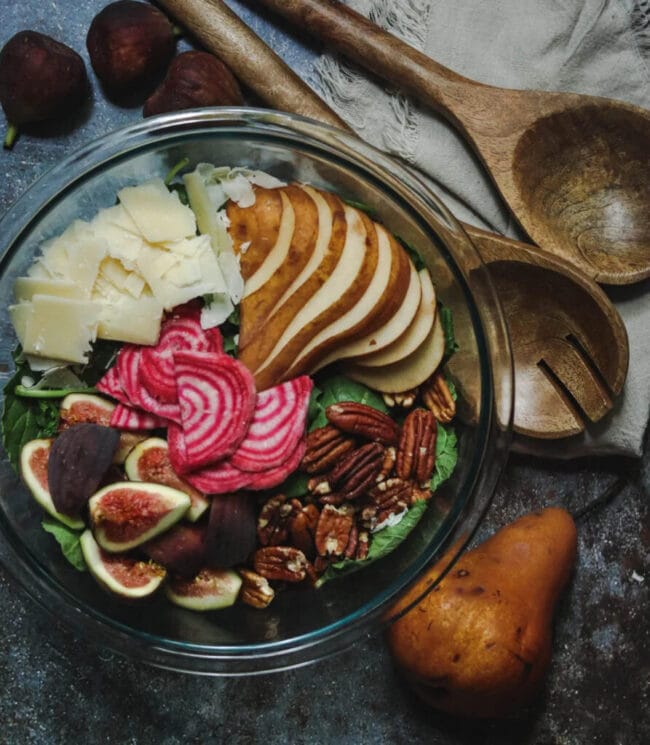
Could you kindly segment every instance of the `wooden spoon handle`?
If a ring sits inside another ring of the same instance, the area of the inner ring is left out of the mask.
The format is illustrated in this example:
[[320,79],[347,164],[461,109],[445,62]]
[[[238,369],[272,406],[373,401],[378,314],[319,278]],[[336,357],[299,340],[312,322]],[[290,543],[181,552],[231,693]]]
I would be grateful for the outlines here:
[[266,103],[279,110],[314,118],[336,127],[347,128],[345,124],[312,89],[307,86],[269,47],[220,0],[161,0],[160,4],[211,51],[222,59],[232,70],[238,79],[259,95]]
[[364,17],[336,0],[257,0],[263,5],[277,12],[300,28],[305,29],[330,46],[367,69],[413,95],[424,100],[441,113],[460,118],[463,109],[462,102],[476,90],[489,88],[464,77],[441,65],[391,34],[384,31]]

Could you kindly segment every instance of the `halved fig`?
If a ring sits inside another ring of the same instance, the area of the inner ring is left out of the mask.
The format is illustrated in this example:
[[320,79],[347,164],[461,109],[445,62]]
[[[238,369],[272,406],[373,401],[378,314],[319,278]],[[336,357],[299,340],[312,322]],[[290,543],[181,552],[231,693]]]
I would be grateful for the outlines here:
[[183,492],[161,484],[132,482],[117,482],[102,489],[92,496],[88,504],[90,517],[94,532],[95,538],[101,547],[110,552],[118,552],[125,551],[140,545],[168,529],[184,516],[190,504],[190,497]]
[[56,519],[73,529],[82,529],[85,525],[81,518],[69,516],[61,513],[56,509],[52,500],[48,485],[48,462],[53,439],[37,439],[27,442],[22,448],[20,458],[20,469],[23,480],[40,506],[49,514]]
[[51,448],[48,463],[48,484],[53,503],[58,511],[66,515],[77,516],[99,486],[110,467],[118,447],[120,435],[117,430],[97,424],[82,422],[63,431],[55,440]]
[[93,394],[85,394],[70,394],[64,397],[60,405],[59,414],[61,420],[60,429],[66,429],[73,425],[83,423],[93,423],[105,426],[110,426],[110,419],[116,404]]
[[227,568],[245,561],[256,545],[256,518],[253,496],[244,492],[237,492],[213,497],[206,536],[206,562],[210,567]]
[[171,578],[165,586],[165,592],[169,600],[175,604],[184,608],[196,611],[203,611],[218,610],[231,606],[236,602],[242,583],[242,579],[234,570],[210,569],[204,568],[193,579]]
[[161,438],[148,438],[136,446],[125,461],[125,471],[129,480],[156,483],[166,485],[184,492],[190,497],[190,506],[184,518],[194,522],[208,509],[210,503],[203,493],[193,487],[177,475],[170,460],[168,442]]
[[149,596],[157,590],[166,576],[166,569],[153,561],[146,561],[125,555],[108,553],[99,546],[94,538],[91,530],[86,529],[80,538],[80,544],[86,564],[91,575],[102,587],[111,593],[123,598],[138,599]]
[[[93,394],[85,394],[69,394],[62,401],[59,413],[60,417],[59,431],[64,430],[75,424],[84,423],[93,423],[111,427],[111,418],[114,414],[116,407],[114,403]],[[131,432],[121,432],[118,448],[113,459],[113,463],[123,463],[128,454],[138,442],[142,440],[144,436]],[[116,428],[120,428],[120,424],[115,424]]]
[[141,549],[148,557],[178,575],[185,577],[194,577],[199,570],[205,565],[205,552],[206,524],[203,522],[199,524],[190,524],[181,521],[162,534],[144,544]]

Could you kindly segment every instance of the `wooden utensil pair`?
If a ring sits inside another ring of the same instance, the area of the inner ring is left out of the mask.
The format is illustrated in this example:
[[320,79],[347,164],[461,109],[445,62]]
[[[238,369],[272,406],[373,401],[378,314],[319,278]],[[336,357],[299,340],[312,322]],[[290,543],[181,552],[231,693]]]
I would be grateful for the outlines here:
[[[533,91],[507,91],[475,83],[444,68],[334,0],[260,0],[336,48],[444,112],[473,143],[506,200],[531,235],[564,259],[534,247],[465,225],[484,261],[496,269],[493,275],[508,319],[515,359],[516,391],[515,430],[533,437],[554,438],[581,432],[586,420],[597,421],[610,409],[624,382],[628,361],[627,333],[619,315],[600,287],[570,264],[581,266],[603,281],[623,283],[649,276],[650,216],[646,207],[650,201],[650,116],[638,108],[591,97]],[[162,4],[212,51],[220,56],[240,79],[274,108],[304,115],[347,129],[341,119],[220,0],[162,0]],[[570,171],[579,149],[594,162],[600,178],[588,182]],[[614,137],[614,147],[583,150],[586,142],[600,142],[605,134]],[[606,175],[607,168],[619,173],[620,189],[612,195]],[[599,226],[608,251],[599,250],[589,237]],[[548,212],[549,199],[538,199],[536,194],[555,194],[554,205],[562,201],[563,209]],[[624,163],[615,146],[624,144],[631,161]],[[602,210],[607,197],[617,209]],[[605,222],[614,213],[614,224]]]

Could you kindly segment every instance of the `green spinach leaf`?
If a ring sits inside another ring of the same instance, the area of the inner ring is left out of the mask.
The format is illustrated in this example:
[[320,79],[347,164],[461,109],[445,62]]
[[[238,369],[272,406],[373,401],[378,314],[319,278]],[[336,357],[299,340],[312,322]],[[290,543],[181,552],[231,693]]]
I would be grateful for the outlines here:
[[425,263],[415,246],[401,237],[397,237],[397,239],[404,249],[411,260],[417,272],[419,272],[427,267]]
[[452,475],[458,460],[458,445],[457,436],[453,427],[446,427],[439,423],[437,429],[435,470],[430,483],[431,489],[435,492],[438,487]]
[[60,546],[64,556],[73,567],[79,571],[86,571],[87,567],[80,544],[80,537],[83,531],[73,529],[54,519],[46,518],[42,522],[42,528],[47,532],[53,535]]
[[330,580],[365,568],[376,561],[386,556],[405,540],[418,523],[427,508],[427,501],[421,500],[416,502],[396,525],[387,527],[372,535],[369,548],[368,556],[362,560],[345,559],[339,562],[330,565],[318,580],[317,587]]
[[365,404],[388,414],[388,408],[379,394],[362,384],[358,383],[343,375],[333,375],[320,382],[319,394],[310,401],[310,414],[315,414],[310,421],[310,430],[324,426],[328,423],[325,413],[325,409],[332,404],[344,401],[352,401]]
[[451,309],[439,302],[438,311],[443,329],[445,340],[445,358],[448,359],[460,348],[455,338],[454,329],[453,316]]

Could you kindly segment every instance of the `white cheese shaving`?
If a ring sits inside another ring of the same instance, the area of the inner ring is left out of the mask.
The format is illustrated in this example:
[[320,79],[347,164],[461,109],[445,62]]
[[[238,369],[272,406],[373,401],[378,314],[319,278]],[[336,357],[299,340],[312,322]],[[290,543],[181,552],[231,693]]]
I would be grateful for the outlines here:
[[380,523],[378,523],[372,527],[371,531],[373,534],[383,529],[388,527],[392,527],[400,523],[403,518],[407,513],[409,509],[404,509],[402,512],[389,515],[385,520]]

